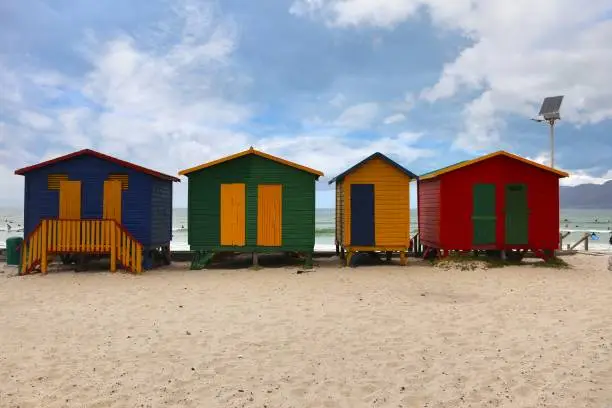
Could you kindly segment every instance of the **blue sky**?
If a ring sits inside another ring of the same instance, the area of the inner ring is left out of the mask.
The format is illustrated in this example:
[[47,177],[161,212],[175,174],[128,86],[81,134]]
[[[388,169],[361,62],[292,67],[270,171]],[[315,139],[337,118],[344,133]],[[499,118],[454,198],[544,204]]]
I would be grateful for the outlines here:
[[[386,0],[318,0],[130,1],[4,0],[0,8],[0,206],[18,206],[22,203],[23,180],[12,174],[14,169],[78,149],[91,148],[170,173],[253,146],[323,171],[327,176],[318,183],[318,207],[333,207],[333,194],[326,180],[375,151],[383,152],[417,174],[502,148],[546,164],[549,150],[547,127],[529,120],[538,110],[542,97],[564,93],[563,120],[557,127],[556,165],[572,174],[565,184],[601,183],[612,177],[612,80],[612,3],[608,0],[594,0],[584,4],[571,0],[495,2],[484,0]],[[186,205],[186,182],[175,189],[175,206]]]

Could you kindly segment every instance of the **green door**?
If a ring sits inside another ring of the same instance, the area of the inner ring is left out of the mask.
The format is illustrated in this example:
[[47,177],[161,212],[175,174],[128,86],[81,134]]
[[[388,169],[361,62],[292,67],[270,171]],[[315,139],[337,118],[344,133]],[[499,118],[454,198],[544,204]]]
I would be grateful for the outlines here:
[[496,243],[496,209],[495,188],[495,184],[475,184],[473,187],[473,212],[472,216],[473,228],[473,245],[490,245]]
[[527,202],[527,186],[524,184],[507,184],[505,190],[506,215],[505,224],[505,243],[511,245],[519,245],[528,244],[528,224],[529,212]]

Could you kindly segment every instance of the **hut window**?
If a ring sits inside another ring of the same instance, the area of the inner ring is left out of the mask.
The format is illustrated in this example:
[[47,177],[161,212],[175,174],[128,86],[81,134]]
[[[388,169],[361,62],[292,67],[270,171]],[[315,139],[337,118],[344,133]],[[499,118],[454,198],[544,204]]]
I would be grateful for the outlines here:
[[51,190],[59,190],[60,188],[60,182],[63,181],[68,181],[69,179],[67,174],[49,174],[48,177],[48,189]]
[[117,180],[121,181],[122,189],[123,190],[127,190],[128,188],[128,175],[126,174],[111,174],[108,176],[108,180]]

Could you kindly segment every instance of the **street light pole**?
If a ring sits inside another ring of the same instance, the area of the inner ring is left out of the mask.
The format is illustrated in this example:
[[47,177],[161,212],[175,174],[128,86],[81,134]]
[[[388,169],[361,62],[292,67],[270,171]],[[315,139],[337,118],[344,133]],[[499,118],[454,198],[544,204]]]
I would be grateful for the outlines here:
[[554,118],[549,120],[550,128],[550,136],[551,150],[550,167],[554,169],[554,128],[555,122]]
[[550,129],[550,167],[554,169],[554,131],[555,121],[561,119],[559,112],[564,96],[560,95],[561,96],[546,97],[543,102],[537,118],[532,119],[538,122],[548,122]]

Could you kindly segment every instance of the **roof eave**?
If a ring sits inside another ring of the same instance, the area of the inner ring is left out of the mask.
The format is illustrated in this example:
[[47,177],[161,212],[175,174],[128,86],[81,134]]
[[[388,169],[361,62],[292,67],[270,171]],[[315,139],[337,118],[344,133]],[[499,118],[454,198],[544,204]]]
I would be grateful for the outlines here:
[[330,180],[328,183],[330,185],[335,182],[339,182],[343,180],[347,175],[356,170],[362,166],[369,161],[375,158],[379,158],[385,161],[412,179],[417,180],[419,179],[419,176],[408,170],[383,154],[379,152],[376,152],[367,157],[362,160],[338,175]]
[[521,157],[517,155],[504,151],[497,151],[474,159],[456,163],[442,168],[424,175],[420,176],[420,180],[430,180],[455,171],[481,162],[495,157],[502,156],[519,161],[523,163],[531,166],[554,174],[561,178],[569,177],[569,173],[559,170],[550,167]]
[[189,176],[189,174],[215,166],[250,154],[253,154],[258,156],[295,169],[311,174],[316,177],[317,180],[325,174],[319,171],[272,155],[250,148],[250,149],[227,156],[186,169],[179,171],[178,175],[185,176]]
[[89,149],[84,149],[54,158],[40,163],[15,170],[14,174],[24,176],[28,173],[61,162],[85,155],[90,155],[94,157],[112,162],[123,167],[130,168],[134,170],[163,180],[175,182],[180,182],[179,178],[152,170],[105,154]]

